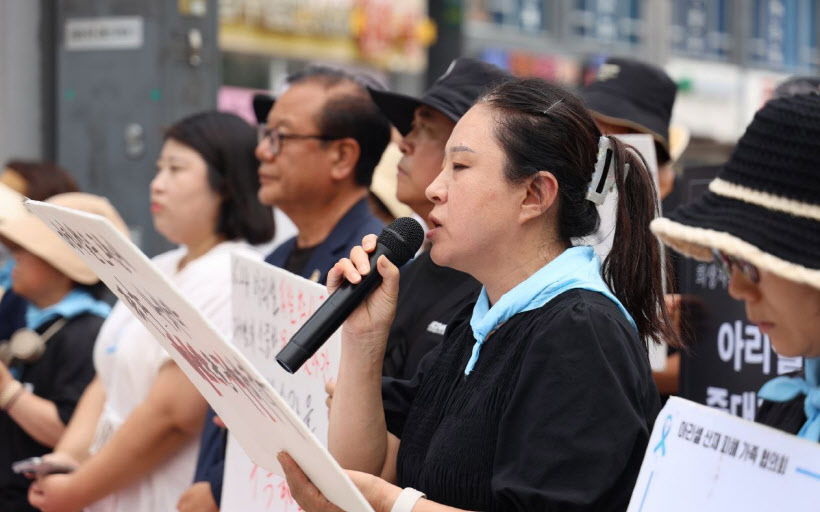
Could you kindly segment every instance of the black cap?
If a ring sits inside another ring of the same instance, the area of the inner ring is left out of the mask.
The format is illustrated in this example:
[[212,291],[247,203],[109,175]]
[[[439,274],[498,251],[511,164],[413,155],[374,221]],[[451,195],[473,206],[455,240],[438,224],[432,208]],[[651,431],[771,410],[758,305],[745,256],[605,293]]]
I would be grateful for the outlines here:
[[254,113],[258,124],[265,124],[269,113],[275,101],[274,97],[268,94],[258,93],[253,96],[252,102]]
[[368,88],[374,101],[384,114],[399,131],[402,135],[406,135],[410,130],[415,109],[424,104],[440,112],[456,123],[485,91],[513,77],[509,73],[491,64],[468,58],[458,58],[453,61],[446,72],[438,78],[432,86],[418,99],[410,96]]
[[580,90],[580,96],[594,116],[607,123],[631,128],[639,132],[651,135],[655,139],[660,161],[669,161],[669,126],[677,89],[675,82],[660,68],[634,59],[610,57],[601,67],[595,80]]

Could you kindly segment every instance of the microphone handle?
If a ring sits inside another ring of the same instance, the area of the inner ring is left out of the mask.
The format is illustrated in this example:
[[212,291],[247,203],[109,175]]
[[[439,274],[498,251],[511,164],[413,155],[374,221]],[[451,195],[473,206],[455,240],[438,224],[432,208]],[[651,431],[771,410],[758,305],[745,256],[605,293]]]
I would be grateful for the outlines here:
[[383,280],[376,267],[376,262],[381,255],[385,255],[392,261],[393,255],[392,251],[382,244],[377,244],[376,248],[369,258],[371,270],[369,274],[365,275],[359,283],[355,284],[345,280],[341,286],[336,290],[330,296],[292,337],[277,355],[275,360],[289,373],[295,373],[309,359],[315,354],[333,333],[337,331],[346,319]]

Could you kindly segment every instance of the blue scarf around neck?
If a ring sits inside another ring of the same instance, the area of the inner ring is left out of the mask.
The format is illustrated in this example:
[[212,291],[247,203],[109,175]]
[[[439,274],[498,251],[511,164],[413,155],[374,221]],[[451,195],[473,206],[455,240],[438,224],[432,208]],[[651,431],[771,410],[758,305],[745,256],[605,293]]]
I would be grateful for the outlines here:
[[11,257],[0,269],[0,288],[7,289],[5,290],[11,289],[12,283],[11,278],[11,274],[13,270],[15,262]]
[[804,359],[804,377],[796,377],[780,376],[766,383],[761,389],[757,396],[775,402],[785,402],[793,399],[800,395],[806,395],[804,403],[804,410],[807,420],[797,435],[802,438],[816,442],[820,442],[820,357]]
[[42,309],[29,302],[27,307],[26,316],[26,324],[29,329],[35,330],[49,321],[59,317],[70,319],[85,313],[93,314],[102,318],[106,318],[111,310],[111,306],[105,302],[94,298],[89,292],[76,288],[71,291],[61,300],[57,303]]
[[488,335],[513,316],[519,313],[539,308],[557,296],[570,289],[582,289],[601,293],[615,303],[633,327],[637,330],[636,324],[631,316],[605,283],[601,275],[601,262],[591,246],[576,246],[568,249],[528,278],[506,293],[491,308],[485,286],[483,287],[475,305],[470,323],[475,340],[471,356],[464,371],[465,376],[470,375],[478,360],[480,350]]

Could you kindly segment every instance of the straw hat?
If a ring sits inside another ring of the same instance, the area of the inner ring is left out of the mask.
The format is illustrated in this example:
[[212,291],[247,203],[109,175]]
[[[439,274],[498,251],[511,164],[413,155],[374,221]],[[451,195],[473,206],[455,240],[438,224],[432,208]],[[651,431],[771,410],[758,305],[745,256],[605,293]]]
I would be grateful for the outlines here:
[[26,215],[27,211],[23,204],[25,197],[15,190],[0,182],[0,223]]
[[407,216],[411,216],[413,212],[410,207],[399,201],[396,194],[397,188],[398,163],[402,156],[397,144],[391,142],[387,147],[374,171],[370,191],[375,194],[395,218]]
[[[24,211],[18,218],[0,217],[0,237],[38,256],[74,281],[83,284],[89,285],[97,283],[99,279],[96,275],[69,246],[40,219],[29,211]],[[109,220],[123,233],[127,236],[128,230],[124,222],[115,209],[106,198],[85,193],[74,192],[55,195],[45,202],[99,215]]]
[[703,261],[712,260],[713,248],[743,258],[760,268],[790,280],[820,288],[820,94],[807,94],[772,100],[759,110],[736,146],[730,159],[700,198],[675,210],[667,217],[652,221],[651,229],[665,243],[683,254]]

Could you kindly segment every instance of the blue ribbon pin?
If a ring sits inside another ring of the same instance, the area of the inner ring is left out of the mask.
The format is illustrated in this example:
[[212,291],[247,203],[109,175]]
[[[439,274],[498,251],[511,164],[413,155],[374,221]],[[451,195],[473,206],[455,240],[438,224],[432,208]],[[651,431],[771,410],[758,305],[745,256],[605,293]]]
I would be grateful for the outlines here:
[[661,456],[665,456],[666,452],[665,441],[671,431],[672,423],[672,415],[668,415],[665,419],[661,434],[661,439],[655,447],[652,453],[656,453],[660,448],[661,452]]

